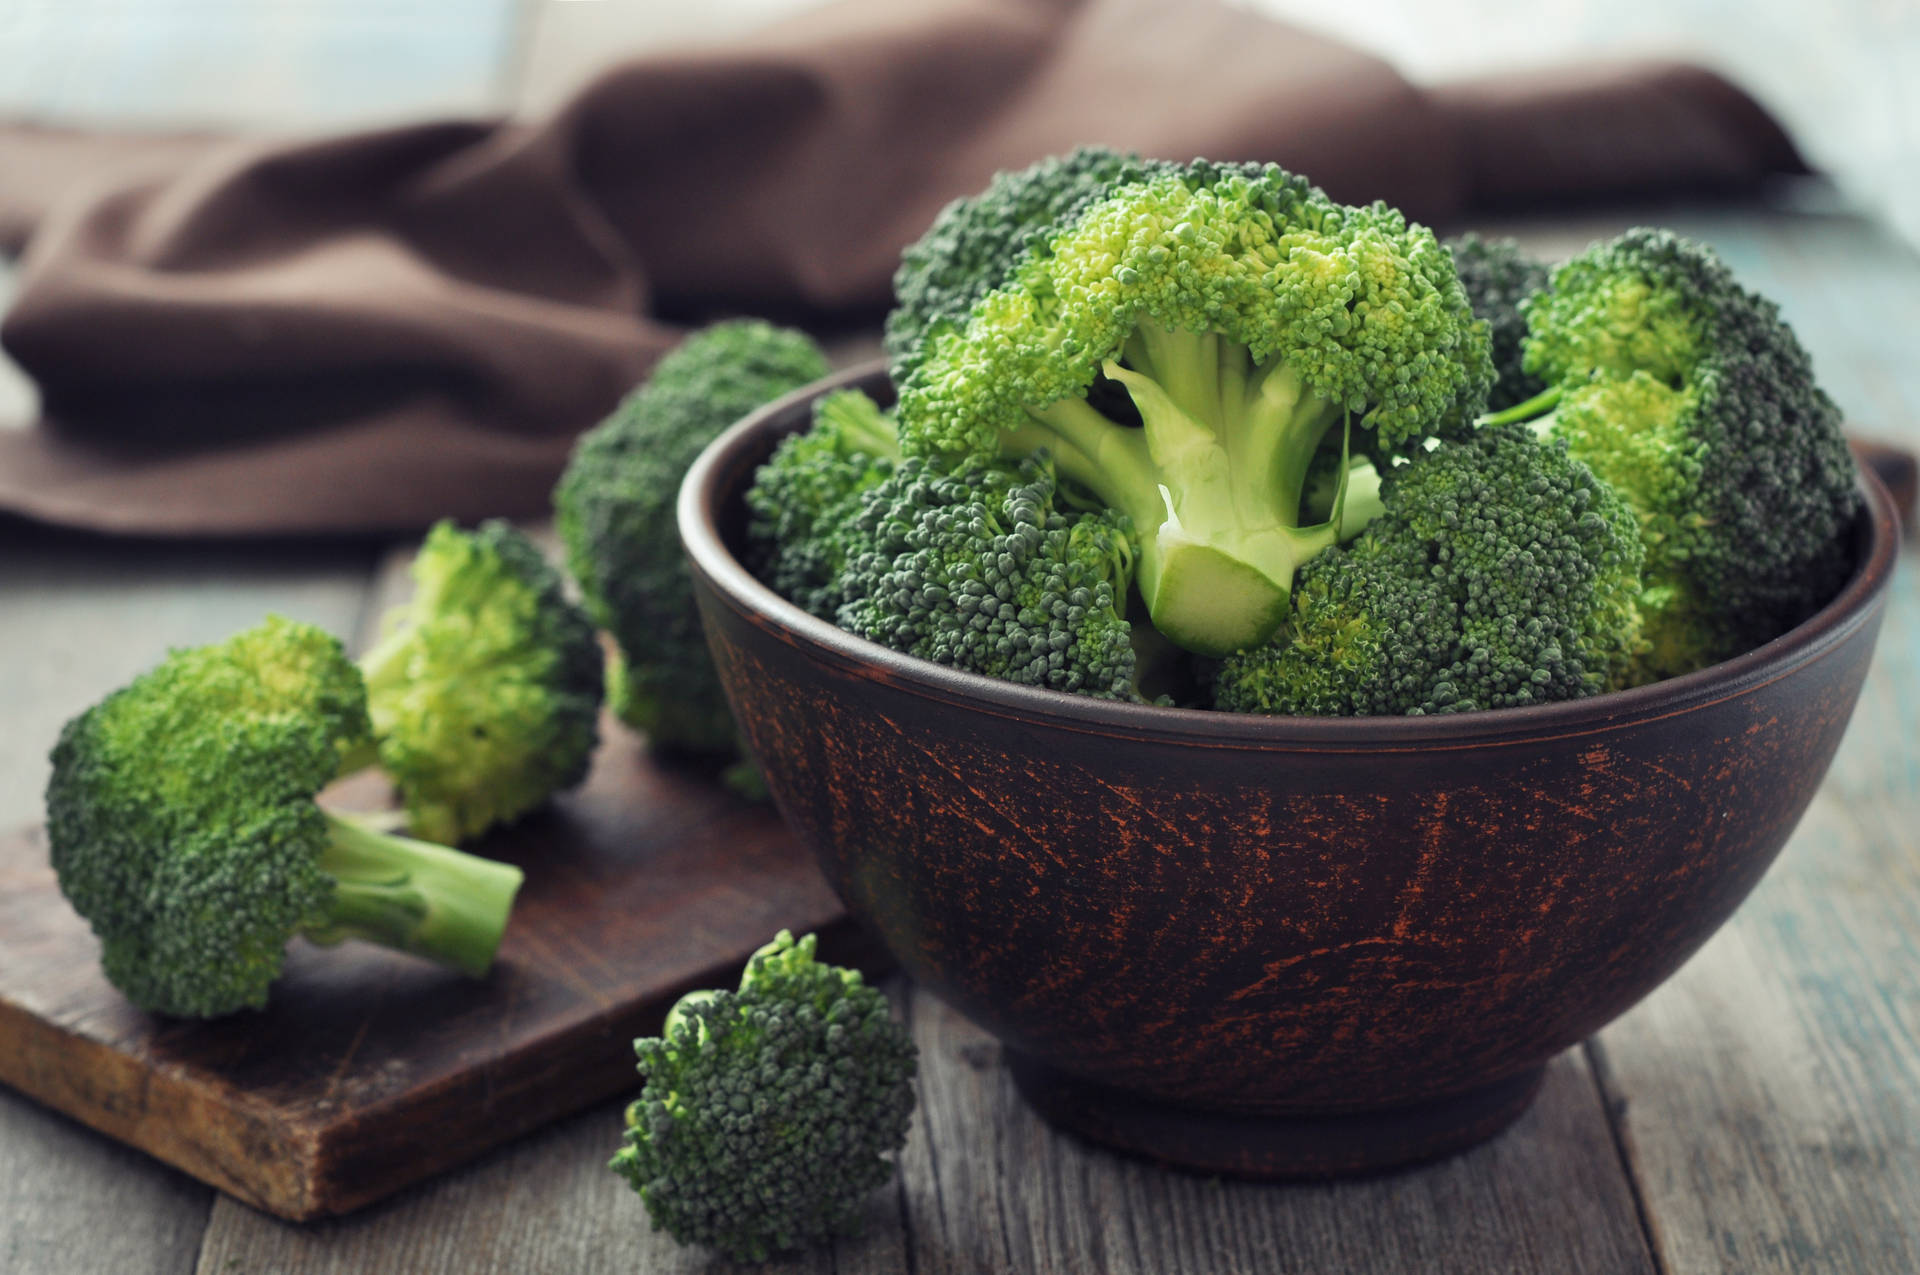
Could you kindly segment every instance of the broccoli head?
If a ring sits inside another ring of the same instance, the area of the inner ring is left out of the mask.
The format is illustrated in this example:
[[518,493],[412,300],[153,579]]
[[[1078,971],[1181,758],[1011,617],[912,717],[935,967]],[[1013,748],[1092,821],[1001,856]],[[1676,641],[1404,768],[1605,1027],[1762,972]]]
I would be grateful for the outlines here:
[[598,739],[598,713],[603,691],[603,656],[592,622],[566,595],[562,579],[529,538],[509,523],[493,519],[469,533],[446,521],[432,528],[413,563],[414,597],[387,616],[387,634],[362,662],[380,764],[400,789],[407,806],[409,832],[452,845],[515,818],[584,779]]
[[1295,569],[1338,540],[1339,518],[1303,525],[1302,504],[1310,467],[1330,432],[1351,426],[1351,446],[1382,464],[1435,434],[1464,431],[1483,405],[1492,376],[1485,325],[1475,320],[1448,253],[1430,233],[1383,204],[1349,208],[1279,168],[1195,163],[1154,169],[1087,202],[1046,236],[1030,237],[1003,280],[973,304],[964,326],[932,324],[899,387],[902,448],[909,455],[987,460],[1048,449],[1061,476],[1131,522],[1138,540],[1137,585],[1157,630],[1190,651],[1219,656],[1263,642],[1282,623]]
[[1646,651],[1635,680],[1656,680],[1722,660],[1773,638],[1831,599],[1850,567],[1844,532],[1859,509],[1854,465],[1840,429],[1839,410],[1814,381],[1810,358],[1772,303],[1743,288],[1710,249],[1663,230],[1637,229],[1590,249],[1557,270],[1550,290],[1523,304],[1529,324],[1524,366],[1548,382],[1549,390],[1493,420],[1534,419],[1535,429],[1567,442],[1573,454],[1629,500],[1638,514],[1646,547]]
[[1564,443],[1542,444],[1523,426],[1489,427],[1468,440],[1447,443],[1382,477],[1382,512],[1351,545],[1332,550],[1303,567],[1287,624],[1269,644],[1224,660],[1215,680],[1216,705],[1232,711],[1325,716],[1423,714],[1509,707],[1587,696],[1618,686],[1641,648],[1638,603],[1642,554],[1636,519],[1623,500],[1570,455]]
[[814,615],[832,622],[845,598],[841,573],[864,541],[856,525],[865,494],[892,475],[900,458],[895,424],[868,395],[856,390],[839,390],[816,401],[811,428],[786,437],[759,471],[745,498],[750,514],[747,536],[747,564],[768,586]]
[[817,962],[813,935],[795,942],[785,930],[748,960],[738,991],[695,992],[670,1011],[660,1037],[634,1041],[645,1086],[626,1112],[625,1143],[609,1164],[639,1192],[654,1226],[684,1243],[714,1248],[736,1261],[759,1261],[859,1228],[862,1200],[887,1181],[893,1169],[885,1156],[904,1145],[914,1103],[915,1050],[905,1030],[891,1018],[885,997],[853,971]]
[[925,458],[898,459],[893,422],[864,393],[844,390],[819,401],[812,428],[783,440],[749,489],[749,559],[760,578],[801,607],[859,636],[921,658],[1019,683],[1107,697],[1138,699],[1134,629],[1124,615],[1134,550],[1123,515],[1072,508],[1063,498],[1045,451],[1016,462],[962,460],[952,471]]
[[1532,397],[1547,388],[1540,378],[1527,372],[1523,365],[1523,345],[1528,325],[1520,303],[1550,286],[1551,267],[1526,253],[1512,238],[1483,238],[1471,232],[1448,241],[1454,263],[1475,315],[1488,324],[1495,379],[1488,401],[1489,410],[1500,411]]
[[369,744],[370,728],[362,676],[334,638],[311,626],[275,617],[219,644],[181,651],[67,723],[54,749],[46,803],[50,855],[63,892],[99,936],[104,973],[135,1005],[174,1016],[210,1017],[264,1004],[295,933],[324,944],[355,937],[428,957],[477,976],[490,966],[521,878],[520,870],[424,842],[382,834],[316,806],[313,795]]
[[921,658],[1021,684],[1106,698],[1140,700],[1132,627],[1123,614],[1134,553],[1125,517],[1104,510],[1076,512],[1062,506],[1048,455],[1044,450],[1018,463],[968,463],[950,473],[910,457],[866,498],[853,530],[865,544],[842,572],[838,624],[854,634]]
[[904,251],[893,281],[896,303],[886,320],[885,347],[894,383],[906,381],[923,358],[931,333],[964,329],[974,304],[1000,285],[1029,243],[1038,243],[1087,204],[1118,186],[1171,166],[1098,146],[1044,159],[1023,170],[996,174],[984,191],[949,203],[919,240]]
[[752,319],[718,323],[692,336],[660,362],[649,380],[626,399],[607,420],[581,438],[554,494],[558,528],[590,614],[613,637],[620,653],[610,677],[610,696],[617,714],[660,746],[696,752],[729,753],[737,747],[733,724],[701,631],[674,513],[680,482],[700,451],[726,428],[762,405],[828,373],[826,359],[806,335]]

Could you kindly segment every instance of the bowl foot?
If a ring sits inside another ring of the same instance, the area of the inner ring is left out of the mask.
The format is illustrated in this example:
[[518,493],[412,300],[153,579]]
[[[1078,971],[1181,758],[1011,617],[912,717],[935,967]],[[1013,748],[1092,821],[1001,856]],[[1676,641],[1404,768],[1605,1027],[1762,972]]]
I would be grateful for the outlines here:
[[1077,1079],[1010,1049],[1006,1055],[1016,1083],[1026,1100],[1050,1123],[1110,1147],[1197,1172],[1255,1178],[1328,1177],[1384,1170],[1454,1153],[1487,1139],[1515,1120],[1536,1097],[1546,1072],[1543,1066],[1454,1097],[1383,1110],[1318,1116],[1263,1115],[1191,1109]]

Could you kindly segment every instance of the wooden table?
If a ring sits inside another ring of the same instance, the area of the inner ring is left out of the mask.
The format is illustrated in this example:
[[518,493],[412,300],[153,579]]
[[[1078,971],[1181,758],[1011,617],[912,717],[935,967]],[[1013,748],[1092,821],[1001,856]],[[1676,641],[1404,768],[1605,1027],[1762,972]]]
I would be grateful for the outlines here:
[[[1541,1100],[1508,1134],[1451,1162],[1368,1181],[1325,1185],[1223,1184],[1120,1159],[1053,1132],[1021,1105],[992,1039],[904,983],[892,988],[922,1050],[919,1114],[893,1186],[873,1198],[868,1232],[782,1269],[888,1272],[1613,1272],[1920,1271],[1920,687],[1920,579],[1906,562],[1895,579],[1876,667],[1830,778],[1775,868],[1723,932],[1651,999],[1553,1065]],[[0,1272],[621,1272],[725,1269],[650,1232],[640,1202],[603,1165],[618,1141],[619,1103],[609,1103],[362,1214],[304,1228],[265,1216],[0,1089]],[[214,640],[274,609],[351,635],[363,630],[391,566],[380,544],[160,544],[101,539],[0,522],[0,822],[36,819],[47,751],[62,720],[177,645]],[[1650,210],[1509,224],[1542,251],[1561,253],[1640,218],[1710,239],[1752,284],[1779,298],[1851,419],[1882,435],[1920,446],[1920,259],[1863,220],[1803,201],[1771,208]]]

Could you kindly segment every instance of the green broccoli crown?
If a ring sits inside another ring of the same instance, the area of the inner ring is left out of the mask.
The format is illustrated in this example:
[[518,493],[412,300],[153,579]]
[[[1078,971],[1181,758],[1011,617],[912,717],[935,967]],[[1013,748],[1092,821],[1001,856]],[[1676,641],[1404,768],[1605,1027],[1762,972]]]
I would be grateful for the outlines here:
[[795,942],[786,931],[750,958],[737,992],[700,992],[682,999],[669,1015],[661,1037],[634,1041],[645,1086],[626,1114],[625,1143],[610,1163],[639,1192],[653,1224],[683,1243],[714,1248],[736,1261],[758,1261],[859,1229],[862,1201],[892,1175],[887,1155],[904,1145],[914,1103],[915,1050],[905,1030],[891,1018],[885,997],[853,971],[817,962],[813,935]]
[[370,739],[363,678],[335,638],[311,626],[272,616],[261,625],[214,645],[181,651],[67,723],[53,751],[46,812],[51,859],[63,891],[100,938],[104,973],[133,1003],[164,1014],[209,1017],[264,1004],[290,937],[302,932],[322,942],[355,936],[428,956],[478,975],[490,963],[520,879],[518,870],[419,842],[377,835],[322,811],[311,799]]
[[407,801],[410,830],[422,838],[454,844],[515,818],[584,779],[598,739],[598,713],[603,691],[603,658],[593,623],[566,595],[563,580],[532,541],[508,522],[492,519],[469,533],[446,521],[432,528],[413,564],[415,597],[388,616],[389,633],[363,663],[380,761]]
[[908,379],[923,357],[930,333],[963,329],[976,302],[1000,285],[1030,243],[1042,243],[1058,225],[1069,222],[1080,209],[1117,186],[1139,180],[1166,165],[1102,147],[1083,147],[1064,156],[1048,157],[1021,171],[997,173],[983,192],[949,203],[919,240],[905,250],[893,281],[896,303],[886,321],[885,348],[896,385]]
[[1133,555],[1125,517],[1105,511],[1075,513],[1059,507],[1056,479],[1045,452],[1015,464],[966,464],[950,474],[920,458],[909,459],[868,495],[853,528],[864,547],[850,559],[842,577],[843,602],[835,619],[850,632],[918,657],[1025,685],[1108,698],[1138,699],[1132,629],[1123,614]]
[[1527,254],[1513,238],[1487,238],[1468,233],[1448,241],[1454,264],[1475,315],[1488,324],[1495,380],[1487,402],[1488,410],[1499,411],[1529,399],[1546,388],[1544,380],[1525,371],[1523,363],[1523,344],[1529,328],[1520,303],[1549,286],[1552,272],[1548,264]]
[[1463,430],[1482,405],[1492,376],[1485,326],[1475,321],[1448,254],[1431,234],[1382,204],[1357,209],[1336,204],[1305,180],[1276,168],[1195,163],[1116,186],[1042,241],[1030,240],[1003,283],[974,303],[964,328],[930,328],[921,358],[900,386],[901,443],[909,454],[987,458],[1049,447],[1062,474],[1132,520],[1140,539],[1139,586],[1155,625],[1173,641],[1203,654],[1223,654],[1262,642],[1281,622],[1295,569],[1336,540],[1330,524],[1301,528],[1300,507],[1309,464],[1330,428],[1347,419],[1360,445],[1382,459],[1408,450],[1430,434]]
[[1303,568],[1288,626],[1269,645],[1227,658],[1215,681],[1216,706],[1234,711],[1311,715],[1423,714],[1509,707],[1585,696],[1616,687],[1641,649],[1638,606],[1643,551],[1633,513],[1621,498],[1569,454],[1564,443],[1542,444],[1524,426],[1490,427],[1468,440],[1449,443],[1383,476],[1383,512],[1352,545],[1330,551]]
[[1859,509],[1853,463],[1841,433],[1838,409],[1814,381],[1810,357],[1770,302],[1742,288],[1710,249],[1665,231],[1638,228],[1591,249],[1556,271],[1551,291],[1529,301],[1525,366],[1558,389],[1558,409],[1544,426],[1634,504],[1647,546],[1647,634],[1651,648],[1640,678],[1670,676],[1736,654],[1793,626],[1831,598],[1850,564],[1843,533]]
[[736,747],[733,725],[701,631],[675,515],[677,492],[688,467],[709,442],[737,420],[767,403],[828,373],[826,359],[806,335],[755,320],[718,323],[692,336],[658,364],[651,378],[623,402],[607,420],[581,438],[554,494],[558,527],[591,616],[614,637],[622,658],[615,681],[614,707],[621,717],[664,746],[721,754]]
[[818,617],[832,621],[845,599],[841,573],[864,541],[854,526],[865,494],[892,474],[900,457],[894,422],[864,392],[842,389],[817,400],[810,429],[786,437],[758,473],[746,497],[749,513],[747,560],[754,573],[777,592]]

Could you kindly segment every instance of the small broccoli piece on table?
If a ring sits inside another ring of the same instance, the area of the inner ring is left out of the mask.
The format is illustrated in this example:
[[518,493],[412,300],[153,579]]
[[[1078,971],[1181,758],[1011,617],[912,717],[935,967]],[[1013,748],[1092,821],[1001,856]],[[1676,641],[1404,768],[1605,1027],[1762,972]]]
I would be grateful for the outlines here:
[[899,385],[902,451],[945,464],[1050,451],[1059,475],[1131,521],[1138,545],[1137,584],[1154,626],[1171,641],[1202,655],[1223,655],[1261,643],[1283,622],[1295,570],[1339,540],[1337,516],[1309,525],[1301,514],[1308,473],[1329,434],[1380,465],[1419,448],[1428,436],[1468,430],[1493,378],[1485,325],[1475,320],[1450,258],[1431,233],[1384,205],[1346,207],[1282,169],[1195,163],[1156,167],[1086,203],[1047,235],[1031,238],[997,284],[973,303],[964,325],[931,324]]
[[853,971],[817,962],[813,935],[796,941],[785,931],[749,959],[738,991],[695,992],[670,1011],[660,1037],[634,1041],[645,1086],[626,1112],[625,1143],[609,1164],[639,1192],[654,1226],[683,1243],[713,1248],[737,1261],[758,1261],[859,1229],[864,1198],[888,1181],[893,1168],[885,1156],[904,1145],[914,1103],[915,1050],[905,1030],[891,1018],[885,997]]
[[841,389],[816,401],[812,427],[784,439],[757,473],[745,500],[750,512],[747,558],[752,571],[774,590],[816,616],[833,622],[845,598],[841,573],[864,542],[855,526],[866,493],[891,476],[900,460],[897,433],[893,420],[865,393]]
[[1488,324],[1495,380],[1487,402],[1490,411],[1500,411],[1532,397],[1546,388],[1546,383],[1523,367],[1523,343],[1528,331],[1521,302],[1549,287],[1552,270],[1547,263],[1529,255],[1512,238],[1485,238],[1469,233],[1448,241],[1459,276],[1475,315]]
[[1469,440],[1445,444],[1383,477],[1381,514],[1353,544],[1330,551],[1303,567],[1286,626],[1268,645],[1228,657],[1215,677],[1216,706],[1233,711],[1322,716],[1426,714],[1509,707],[1581,697],[1617,687],[1642,646],[1637,602],[1643,553],[1635,518],[1626,504],[1560,443],[1542,444],[1525,427],[1489,427]]
[[274,617],[219,644],[181,651],[66,724],[54,749],[46,798],[49,850],[62,890],[99,937],[107,978],[138,1006],[171,1016],[210,1017],[264,1004],[294,934],[322,943],[358,938],[424,956],[478,977],[489,969],[522,877],[520,870],[421,841],[385,835],[316,806],[313,795],[371,744],[363,677],[332,636],[308,625]]
[[906,381],[923,357],[932,333],[964,329],[974,304],[998,286],[1029,243],[1042,240],[1086,205],[1116,187],[1173,166],[1100,147],[1083,147],[1063,156],[1048,157],[1023,170],[997,173],[983,191],[948,204],[918,241],[906,248],[893,280],[896,304],[887,317],[884,344],[895,384]]
[[1650,681],[1702,668],[1763,643],[1804,619],[1834,596],[1851,564],[1844,534],[1859,509],[1854,465],[1842,434],[1838,409],[1814,381],[1810,358],[1772,303],[1743,288],[1710,249],[1666,231],[1642,228],[1595,246],[1557,270],[1550,290],[1524,303],[1529,325],[1524,365],[1550,385],[1544,393],[1492,419],[1531,420],[1537,431],[1559,440],[1634,506],[1647,548],[1643,602],[1648,647],[1633,680]]
[[675,515],[677,492],[688,467],[710,441],[749,412],[828,373],[826,359],[806,335],[755,320],[738,320],[703,329],[661,360],[649,380],[625,400],[606,421],[582,437],[554,493],[558,527],[590,614],[613,637],[621,655],[610,672],[609,698],[620,717],[662,747],[723,755],[737,748],[734,727],[702,634]]
[[582,782],[598,740],[598,713],[603,691],[603,656],[592,622],[566,595],[562,578],[527,537],[508,522],[493,520],[468,533],[445,521],[432,528],[412,566],[416,594],[386,617],[387,634],[362,661],[379,763],[397,785],[406,803],[410,833],[453,845],[532,810],[554,793]]

